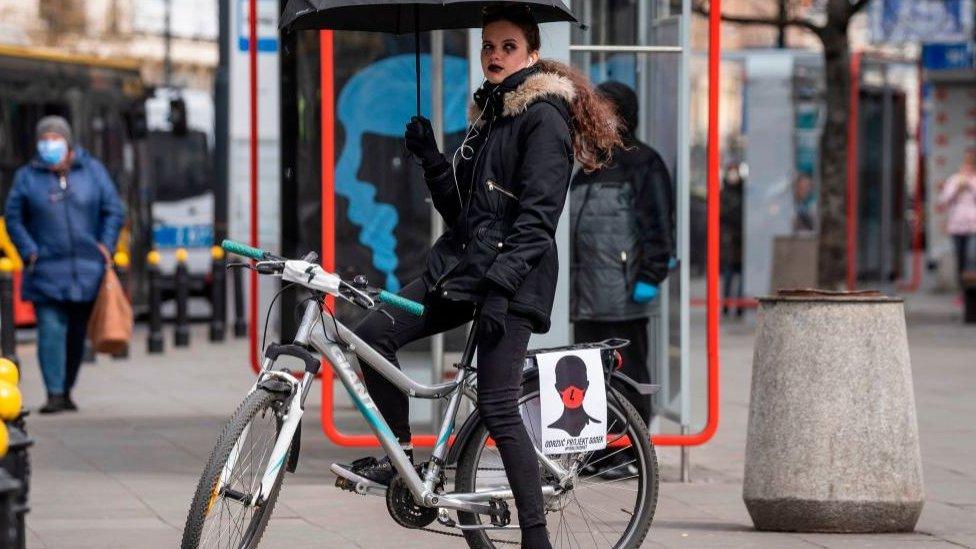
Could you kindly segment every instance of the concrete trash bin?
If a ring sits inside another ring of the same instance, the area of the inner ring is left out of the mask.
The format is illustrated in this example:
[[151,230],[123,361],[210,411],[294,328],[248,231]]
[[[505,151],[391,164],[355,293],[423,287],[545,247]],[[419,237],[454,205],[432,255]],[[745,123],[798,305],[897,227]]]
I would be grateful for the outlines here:
[[920,450],[903,304],[901,299],[885,297],[875,292],[825,292],[813,290],[781,291],[778,296],[760,299],[752,378],[743,493],[743,499],[757,529],[778,531],[867,533],[913,531],[924,502]]

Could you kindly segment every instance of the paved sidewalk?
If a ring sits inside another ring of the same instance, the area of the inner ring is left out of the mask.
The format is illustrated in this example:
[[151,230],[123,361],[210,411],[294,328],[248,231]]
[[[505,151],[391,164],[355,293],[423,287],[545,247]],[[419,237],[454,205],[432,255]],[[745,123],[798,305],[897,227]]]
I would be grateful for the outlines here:
[[[46,418],[35,414],[28,418],[29,433],[35,438],[28,548],[177,548],[190,497],[219,427],[239,401],[251,382],[245,345],[238,341],[212,346],[201,327],[195,330],[192,349],[173,349],[169,338],[165,356],[144,356],[144,334],[139,333],[131,361],[116,361],[100,357],[97,365],[83,368],[76,398],[82,412]],[[976,382],[976,327],[963,328],[948,297],[923,297],[910,301],[909,332],[921,433],[927,501],[916,534],[860,536],[755,533],[740,497],[754,320],[724,324],[722,343],[722,420],[716,438],[691,452],[693,483],[678,483],[678,449],[659,448],[663,469],[660,504],[645,547],[844,547],[920,547],[976,547]],[[318,422],[319,398],[315,390],[304,426],[302,461],[297,474],[288,477],[263,547],[360,547],[436,548],[462,546],[457,539],[400,529],[387,516],[383,499],[359,497],[333,488],[329,463],[363,454],[326,443]],[[18,348],[24,365],[24,403],[33,410],[41,404],[43,391],[32,344]],[[703,399],[704,352],[695,350],[696,399]],[[696,310],[693,342],[702,342],[703,320]]]

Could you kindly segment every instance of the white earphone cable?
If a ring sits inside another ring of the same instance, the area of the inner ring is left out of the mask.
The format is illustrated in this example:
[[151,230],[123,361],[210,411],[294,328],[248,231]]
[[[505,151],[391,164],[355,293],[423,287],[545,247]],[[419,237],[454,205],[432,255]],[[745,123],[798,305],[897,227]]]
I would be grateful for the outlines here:
[[[471,124],[461,144],[455,151],[452,157],[452,171],[455,187],[459,201],[459,207],[463,209],[463,203],[456,171],[457,167],[457,159],[459,154],[463,160],[472,160],[474,156],[474,149],[468,143],[477,138],[480,134],[476,127],[477,122],[481,120],[482,117],[487,110],[490,100],[485,100],[485,104],[478,116]],[[489,136],[490,134],[490,124],[489,126]]]

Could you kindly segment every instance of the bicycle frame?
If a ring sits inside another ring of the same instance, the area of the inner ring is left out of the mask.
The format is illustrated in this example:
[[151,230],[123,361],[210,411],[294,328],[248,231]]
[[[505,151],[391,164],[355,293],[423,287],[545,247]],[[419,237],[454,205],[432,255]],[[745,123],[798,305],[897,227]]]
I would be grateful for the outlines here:
[[[293,343],[314,349],[329,362],[358,410],[377,437],[392,463],[409,488],[415,500],[424,506],[496,516],[498,510],[490,502],[514,498],[510,488],[492,489],[465,494],[457,493],[438,494],[434,491],[447,453],[462,396],[476,403],[476,394],[472,385],[475,377],[471,367],[474,350],[474,338],[470,335],[453,381],[434,385],[425,385],[414,381],[357,336],[314,300],[309,300]],[[371,367],[410,397],[429,399],[450,397],[429,465],[423,477],[418,473],[368,393],[349,360],[348,352],[365,361],[364,367]],[[292,396],[278,437],[268,462],[273,465],[264,474],[259,490],[253,496],[252,505],[262,501],[270,493],[280,469],[284,463],[304,410],[304,402],[315,376],[306,375],[300,380],[286,371],[273,369],[274,359],[266,357],[252,392],[265,380],[276,378],[290,384]],[[535,447],[540,463],[561,480],[568,477],[567,471]],[[223,470],[226,476],[233,468],[238,451],[235,447]],[[556,496],[562,488],[551,486],[543,486],[543,497]]]

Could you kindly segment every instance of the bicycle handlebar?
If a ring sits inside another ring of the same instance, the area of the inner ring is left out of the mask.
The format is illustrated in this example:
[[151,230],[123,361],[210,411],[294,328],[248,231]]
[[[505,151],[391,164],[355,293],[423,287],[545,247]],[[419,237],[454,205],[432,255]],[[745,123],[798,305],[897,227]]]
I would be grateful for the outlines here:
[[424,312],[424,305],[422,304],[384,290],[379,293],[379,300],[390,305],[398,308],[416,316],[422,316]]
[[[229,239],[224,239],[221,244],[221,247],[228,252],[260,261],[271,259],[277,259],[277,256],[263,250]],[[385,290],[381,290],[378,295],[378,299],[383,302],[416,316],[422,316],[424,312],[424,305]],[[309,254],[304,261],[314,262],[315,254]]]
[[228,239],[224,239],[221,244],[221,247],[228,252],[231,253],[257,260],[262,260],[267,258],[270,254],[260,249],[249,246],[240,242]]

